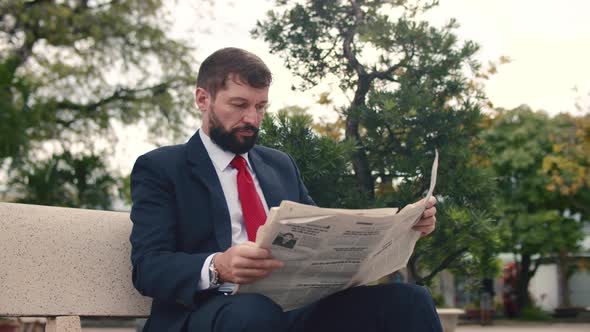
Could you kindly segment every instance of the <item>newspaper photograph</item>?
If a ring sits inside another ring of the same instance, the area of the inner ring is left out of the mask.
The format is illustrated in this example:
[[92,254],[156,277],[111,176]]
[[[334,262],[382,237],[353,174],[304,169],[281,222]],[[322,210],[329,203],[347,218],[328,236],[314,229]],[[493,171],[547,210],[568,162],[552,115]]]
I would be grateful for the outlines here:
[[426,202],[432,195],[435,187],[438,164],[438,152],[436,151],[431,173],[430,187],[425,199],[417,203],[407,205],[403,209],[391,208],[356,210],[322,208],[283,200],[280,206],[271,209],[265,225],[259,228],[256,242],[260,247],[270,249],[274,257],[284,262],[286,266],[276,270],[268,277],[248,285],[240,285],[239,293],[249,292],[260,293],[272,299],[286,311],[308,304],[341,290],[351,287],[368,284],[405,267],[421,234],[412,229],[426,208]]

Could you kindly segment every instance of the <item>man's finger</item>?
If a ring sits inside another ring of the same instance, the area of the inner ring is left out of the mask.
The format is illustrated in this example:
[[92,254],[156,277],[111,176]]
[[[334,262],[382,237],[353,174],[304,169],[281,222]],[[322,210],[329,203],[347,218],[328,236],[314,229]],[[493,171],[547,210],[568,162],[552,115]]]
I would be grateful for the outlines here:
[[266,270],[254,269],[239,269],[234,272],[234,276],[238,278],[260,278],[265,276],[270,272]]
[[433,225],[429,226],[418,226],[413,227],[414,230],[422,233],[420,234],[423,236],[424,236],[428,235],[434,231],[435,227],[436,226]]
[[417,222],[414,226],[414,227],[419,226],[426,226],[435,225],[436,223],[436,218],[435,216],[431,216],[433,217],[423,218]]
[[437,202],[437,200],[435,196],[431,196],[426,202],[426,198],[424,198],[414,203],[408,205],[412,207],[417,206],[422,204],[426,204],[426,208],[430,208],[434,206]]
[[267,276],[255,277],[236,277],[238,276],[234,277],[230,280],[229,281],[234,283],[240,285],[250,284],[255,282]]
[[236,255],[243,257],[254,259],[264,259],[271,258],[270,251],[267,249],[261,248],[257,246],[253,246],[247,243],[242,245],[238,245],[235,249]]
[[427,225],[417,225],[412,228],[417,231],[421,231],[433,229],[435,228],[435,226],[434,224],[431,224]]
[[422,217],[423,219],[433,217],[436,213],[436,207],[432,206],[433,207],[428,208],[423,212]]
[[251,259],[241,257],[241,258],[237,259],[233,267],[237,268],[256,269],[267,270],[271,270],[283,267],[284,263],[281,261],[273,259]]
[[412,227],[415,231],[419,231],[423,234],[421,235],[423,236],[427,235],[433,232],[436,227],[436,218],[434,215],[433,217],[422,219]]
[[272,270],[254,269],[240,269],[235,271],[234,276],[240,278],[254,278],[258,279],[264,277],[268,275],[272,272]]
[[426,203],[426,207],[427,209],[435,206],[433,205],[436,205],[437,201],[437,200],[435,196],[431,196],[427,202]]

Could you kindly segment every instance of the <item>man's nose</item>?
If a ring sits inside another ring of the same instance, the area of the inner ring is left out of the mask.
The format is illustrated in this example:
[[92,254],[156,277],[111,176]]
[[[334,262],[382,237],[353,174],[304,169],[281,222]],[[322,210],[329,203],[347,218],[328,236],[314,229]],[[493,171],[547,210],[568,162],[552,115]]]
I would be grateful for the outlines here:
[[243,111],[242,117],[242,121],[249,124],[254,124],[252,125],[258,126],[259,122],[260,122],[262,117],[262,113],[258,111],[256,107],[254,106],[253,106]]

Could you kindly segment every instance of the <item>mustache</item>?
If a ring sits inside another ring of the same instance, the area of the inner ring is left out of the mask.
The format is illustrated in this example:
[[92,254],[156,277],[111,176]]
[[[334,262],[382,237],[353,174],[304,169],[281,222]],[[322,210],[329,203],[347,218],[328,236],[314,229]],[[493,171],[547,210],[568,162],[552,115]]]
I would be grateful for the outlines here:
[[259,131],[259,128],[256,127],[251,125],[245,125],[245,126],[234,128],[230,131],[233,133],[235,133],[239,131],[252,131],[256,133],[260,132]]

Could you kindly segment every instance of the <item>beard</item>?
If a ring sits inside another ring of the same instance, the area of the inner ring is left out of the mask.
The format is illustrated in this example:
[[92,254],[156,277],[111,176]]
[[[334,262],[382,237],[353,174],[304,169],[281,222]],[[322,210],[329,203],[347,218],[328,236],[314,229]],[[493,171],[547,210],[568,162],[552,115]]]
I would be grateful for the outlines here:
[[[209,133],[211,140],[224,150],[237,154],[242,154],[248,152],[256,143],[258,136],[259,129],[253,126],[249,125],[234,128],[228,131],[224,128],[215,114],[212,106],[209,111]],[[254,135],[250,136],[242,136],[242,140],[241,142],[236,133],[244,130],[254,131]]]

